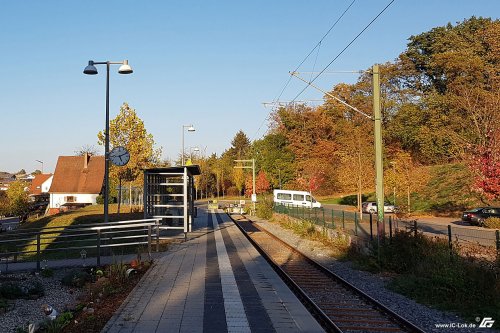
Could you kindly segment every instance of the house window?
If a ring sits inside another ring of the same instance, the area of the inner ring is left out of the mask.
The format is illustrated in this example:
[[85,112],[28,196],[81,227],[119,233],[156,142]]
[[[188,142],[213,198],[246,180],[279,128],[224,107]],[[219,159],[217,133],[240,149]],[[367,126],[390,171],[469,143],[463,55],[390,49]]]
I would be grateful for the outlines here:
[[74,196],[66,196],[65,199],[66,202],[71,203],[76,202],[76,197]]

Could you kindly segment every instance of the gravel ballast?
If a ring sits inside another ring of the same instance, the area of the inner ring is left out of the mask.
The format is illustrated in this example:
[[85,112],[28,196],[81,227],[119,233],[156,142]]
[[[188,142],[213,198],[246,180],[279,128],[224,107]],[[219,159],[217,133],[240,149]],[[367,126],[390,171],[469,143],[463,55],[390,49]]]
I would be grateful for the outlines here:
[[[290,230],[284,229],[278,224],[252,217],[251,220],[257,223],[265,229],[312,258],[387,307],[405,318],[427,332],[500,332],[500,331],[489,328],[479,329],[479,322],[469,322],[454,314],[433,309],[418,303],[400,294],[385,288],[390,281],[390,277],[354,269],[351,263],[337,260],[331,256],[331,252],[322,243],[301,238]],[[435,326],[443,324],[451,325],[447,328]],[[465,327],[463,326],[475,324],[477,328]],[[500,320],[500,318],[493,318],[493,320]]]

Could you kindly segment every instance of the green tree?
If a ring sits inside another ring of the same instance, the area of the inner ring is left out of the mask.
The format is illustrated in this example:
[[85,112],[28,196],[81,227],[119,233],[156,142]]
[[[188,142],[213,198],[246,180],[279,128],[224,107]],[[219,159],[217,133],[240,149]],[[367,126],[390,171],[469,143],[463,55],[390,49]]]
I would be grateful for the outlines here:
[[266,173],[273,188],[279,188],[281,186],[285,185],[290,181],[294,179],[295,171],[295,166],[294,164],[295,156],[288,147],[288,142],[286,138],[282,133],[276,132],[271,132],[261,139],[256,141],[252,145],[252,154],[256,159],[256,164],[260,166]]
[[500,21],[473,17],[456,24],[439,27],[410,38],[407,50],[400,55],[396,64],[401,71],[394,79],[400,81],[401,85],[412,89],[417,97],[413,102],[413,107],[402,108],[395,119],[393,136],[405,144],[403,148],[411,148],[413,156],[425,164],[445,162],[456,160],[487,141],[487,136],[499,126],[499,104],[500,78],[498,68],[500,60]]
[[231,143],[233,145],[232,146],[229,151],[229,154],[235,157],[235,159],[242,159],[247,158],[248,154],[250,150],[250,141],[246,134],[241,130],[236,133],[236,134]]

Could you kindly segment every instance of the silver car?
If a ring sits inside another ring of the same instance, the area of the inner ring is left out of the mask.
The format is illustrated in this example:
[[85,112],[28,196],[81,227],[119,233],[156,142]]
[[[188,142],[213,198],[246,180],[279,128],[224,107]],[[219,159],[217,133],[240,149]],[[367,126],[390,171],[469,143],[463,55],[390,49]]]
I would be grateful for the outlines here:
[[[375,202],[366,202],[362,203],[362,211],[365,213],[376,213],[377,211],[377,203]],[[384,202],[384,213],[394,213],[397,211],[397,207],[393,205],[386,202],[385,204]]]

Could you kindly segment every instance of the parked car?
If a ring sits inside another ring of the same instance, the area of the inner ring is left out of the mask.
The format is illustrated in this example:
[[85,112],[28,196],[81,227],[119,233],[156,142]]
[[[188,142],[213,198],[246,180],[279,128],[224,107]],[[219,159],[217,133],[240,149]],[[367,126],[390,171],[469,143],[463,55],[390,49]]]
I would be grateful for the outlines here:
[[[366,202],[362,203],[362,212],[367,213],[376,213],[377,211],[377,203],[375,202]],[[397,207],[386,202],[384,204],[384,213],[394,213],[397,211]]]
[[321,208],[321,203],[316,200],[311,194],[310,192],[305,191],[283,190],[279,189],[273,191],[273,198],[274,203],[284,205],[295,206],[299,206],[310,208]]
[[486,219],[490,217],[500,217],[500,207],[479,207],[463,212],[462,217],[462,221],[468,222],[473,225],[483,226]]

